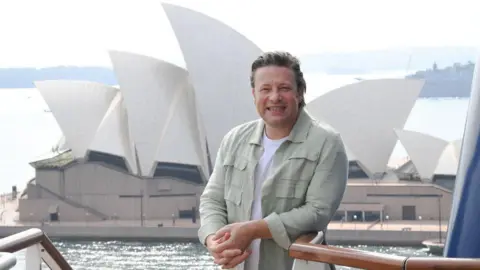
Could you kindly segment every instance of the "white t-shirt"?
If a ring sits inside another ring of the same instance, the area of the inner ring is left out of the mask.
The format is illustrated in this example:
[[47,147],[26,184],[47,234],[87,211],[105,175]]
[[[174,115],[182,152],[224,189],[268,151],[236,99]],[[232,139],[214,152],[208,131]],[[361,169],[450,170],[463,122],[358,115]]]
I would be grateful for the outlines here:
[[[252,209],[251,220],[258,220],[263,218],[262,214],[261,201],[262,194],[261,189],[264,182],[267,177],[268,177],[270,168],[273,161],[273,157],[276,151],[280,146],[287,138],[286,137],[278,140],[272,140],[267,137],[265,133],[264,133],[262,141],[264,151],[255,170],[255,174],[254,179],[255,183],[254,192],[254,200],[252,205]],[[259,257],[260,253],[260,239],[257,239],[252,242],[251,247],[252,253],[246,261],[245,264],[245,270],[258,270]]]

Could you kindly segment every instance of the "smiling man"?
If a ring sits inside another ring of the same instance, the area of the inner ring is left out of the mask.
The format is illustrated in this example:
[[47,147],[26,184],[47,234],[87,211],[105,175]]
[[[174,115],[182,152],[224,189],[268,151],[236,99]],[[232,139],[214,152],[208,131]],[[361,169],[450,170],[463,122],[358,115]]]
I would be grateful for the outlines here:
[[346,187],[348,171],[348,160],[340,135],[330,127],[312,118],[305,109],[304,95],[306,91],[306,84],[298,59],[286,52],[269,52],[262,55],[253,62],[251,70],[251,80],[252,92],[256,108],[261,119],[235,127],[224,138],[221,144],[213,172],[200,199],[200,210],[201,226],[199,230],[199,239],[208,249],[217,263],[225,268],[233,268],[250,270],[291,269],[294,260],[288,254],[288,248],[295,239],[303,234],[325,230],[331,218],[338,208]]

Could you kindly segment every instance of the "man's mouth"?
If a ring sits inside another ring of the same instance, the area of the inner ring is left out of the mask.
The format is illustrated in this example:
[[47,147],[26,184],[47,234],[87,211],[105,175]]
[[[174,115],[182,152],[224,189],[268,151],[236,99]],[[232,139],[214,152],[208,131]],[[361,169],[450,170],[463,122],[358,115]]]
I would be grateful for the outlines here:
[[286,107],[287,106],[269,106],[271,107],[267,107],[267,110],[271,112],[276,112],[280,113],[285,111]]

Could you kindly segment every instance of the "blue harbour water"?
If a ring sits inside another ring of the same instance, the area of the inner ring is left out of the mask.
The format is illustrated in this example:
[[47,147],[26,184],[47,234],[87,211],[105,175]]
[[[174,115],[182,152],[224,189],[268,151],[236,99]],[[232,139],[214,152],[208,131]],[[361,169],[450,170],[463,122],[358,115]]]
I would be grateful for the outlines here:
[[[219,269],[213,262],[206,250],[200,244],[194,243],[150,243],[109,241],[101,242],[97,241],[81,242],[78,241],[70,242],[59,241],[54,243],[74,269],[83,270],[175,270],[181,270],[194,269],[201,270]],[[404,247],[383,247],[361,246],[343,246],[349,248],[354,248],[373,252],[409,256],[429,256],[424,248]],[[15,270],[24,270],[24,252],[20,251],[17,257],[18,262]],[[346,267],[337,267],[342,270],[353,269]]]

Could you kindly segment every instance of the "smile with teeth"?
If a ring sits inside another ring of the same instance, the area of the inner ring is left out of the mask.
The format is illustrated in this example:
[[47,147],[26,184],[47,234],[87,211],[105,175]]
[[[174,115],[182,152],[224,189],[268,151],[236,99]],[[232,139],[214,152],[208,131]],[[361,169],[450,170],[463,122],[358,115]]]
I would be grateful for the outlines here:
[[282,112],[287,108],[284,106],[270,106],[272,107],[267,107],[267,111],[268,110],[272,112]]

